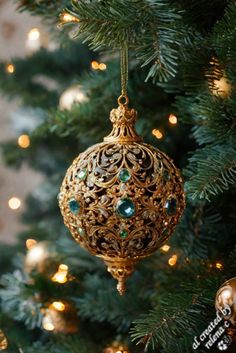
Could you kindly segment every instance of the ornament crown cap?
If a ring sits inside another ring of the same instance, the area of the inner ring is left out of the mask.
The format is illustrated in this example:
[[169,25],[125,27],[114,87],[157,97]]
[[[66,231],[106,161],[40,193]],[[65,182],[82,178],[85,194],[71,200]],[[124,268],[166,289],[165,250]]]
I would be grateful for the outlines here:
[[[118,99],[118,104],[119,104],[118,108],[111,110],[110,115],[110,119],[113,125],[113,128],[110,134],[106,137],[104,139],[105,142],[116,142],[120,143],[135,142],[141,141],[142,139],[137,133],[134,126],[137,119],[137,111],[128,107],[128,96],[120,96]],[[125,98],[125,103],[122,103],[122,98]]]

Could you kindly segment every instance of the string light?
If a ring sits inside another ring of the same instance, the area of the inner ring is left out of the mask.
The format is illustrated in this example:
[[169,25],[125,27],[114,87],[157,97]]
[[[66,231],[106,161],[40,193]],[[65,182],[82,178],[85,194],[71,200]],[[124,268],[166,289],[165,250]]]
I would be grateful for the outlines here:
[[33,248],[37,243],[38,242],[34,239],[27,239],[26,242],[26,248],[29,250]]
[[219,262],[218,261],[215,265],[216,268],[220,270],[223,268],[223,264]]
[[105,63],[100,63],[99,65],[99,69],[103,71],[106,70],[107,66]]
[[163,137],[163,133],[158,129],[154,129],[153,128],[152,133],[157,139],[162,139]]
[[55,327],[52,322],[50,317],[46,316],[43,319],[42,325],[43,323],[43,328],[48,331],[54,331]]
[[45,248],[40,244],[37,245],[37,244],[38,243],[34,244],[38,246],[32,246],[32,247],[28,253],[27,256],[27,261],[31,263],[36,263],[42,259],[46,258],[45,257]]
[[92,61],[91,64],[91,68],[95,70],[98,70],[99,68],[99,63],[96,61]]
[[59,301],[57,301],[53,302],[50,306],[50,308],[52,308],[58,311],[64,311],[65,309],[65,304],[63,302]]
[[61,22],[65,23],[80,22],[79,19],[72,15],[66,12],[63,12],[60,16],[60,18]]
[[13,74],[15,71],[15,66],[12,64],[7,64],[6,67],[6,72],[10,74]]
[[29,147],[30,145],[30,137],[27,135],[26,134],[19,136],[18,141],[19,148],[20,147],[24,149]]
[[98,63],[98,62],[94,60],[94,61],[91,62],[91,68],[94,70],[99,70],[103,71],[107,69],[107,65],[104,63]]
[[40,32],[38,28],[33,28],[28,32],[28,36],[27,34],[29,40],[34,41],[38,40],[40,37]]
[[160,249],[164,252],[168,252],[170,250],[170,246],[166,244],[167,245],[163,245]]
[[176,125],[178,121],[177,117],[173,114],[170,114],[169,117],[169,123],[173,125]]
[[168,264],[171,266],[175,266],[177,262],[178,258],[178,256],[177,255],[173,255],[170,259],[169,257]]
[[58,268],[58,271],[54,274],[52,278],[51,278],[53,282],[56,282],[62,284],[66,283],[68,280],[67,276],[68,274],[68,270],[69,270],[68,266],[64,264],[60,264]]
[[21,205],[21,201],[20,199],[16,197],[13,197],[9,199],[8,204],[9,208],[13,210],[15,210],[19,209]]

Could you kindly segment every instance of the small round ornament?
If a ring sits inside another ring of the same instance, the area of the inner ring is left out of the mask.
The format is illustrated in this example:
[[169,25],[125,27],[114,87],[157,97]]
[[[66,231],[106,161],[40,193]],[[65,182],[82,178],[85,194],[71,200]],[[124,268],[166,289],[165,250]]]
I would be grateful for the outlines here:
[[107,347],[103,350],[103,353],[130,353],[130,351],[127,346],[124,345],[119,342],[115,341],[109,346]]
[[57,272],[60,264],[61,259],[53,244],[47,241],[41,241],[32,246],[28,251],[26,255],[25,260],[24,268],[27,273],[31,273],[34,271],[38,273],[42,274],[50,278]]
[[65,224],[69,229],[77,242],[91,253],[103,259],[113,277],[118,280],[117,288],[121,295],[125,292],[125,281],[132,273],[137,262],[153,253],[171,236],[183,212],[185,205],[185,201],[181,176],[178,170],[168,156],[156,148],[142,142],[142,138],[136,134],[134,125],[137,117],[137,111],[128,107],[128,96],[118,98],[119,107],[111,111],[110,118],[113,128],[109,136],[105,137],[103,142],[91,147],[75,159],[66,174],[59,193],[59,203]]
[[6,350],[8,347],[8,341],[5,335],[1,329],[0,330],[0,351]]
[[60,109],[64,110],[62,109],[70,110],[74,103],[82,103],[88,100],[88,98],[86,94],[81,85],[75,85],[71,87],[65,90],[62,94],[60,98],[59,105]]
[[233,278],[227,281],[221,286],[216,295],[215,304],[216,310],[220,311],[225,319],[230,321],[232,325],[236,326],[236,277]]
[[79,321],[75,307],[67,301],[60,301],[56,300],[49,304],[47,308],[43,310],[43,315],[42,326],[46,331],[50,331],[56,333],[70,334],[78,332],[79,326]]

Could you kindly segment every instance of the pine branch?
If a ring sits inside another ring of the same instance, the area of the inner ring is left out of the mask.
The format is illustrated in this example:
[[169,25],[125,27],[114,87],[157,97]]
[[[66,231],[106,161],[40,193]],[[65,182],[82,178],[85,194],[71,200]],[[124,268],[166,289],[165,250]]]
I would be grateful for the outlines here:
[[191,204],[190,199],[187,203],[187,207],[181,222],[177,227],[174,235],[171,241],[172,245],[179,247],[186,257],[191,260],[196,259],[205,259],[209,258],[211,246],[215,244],[218,233],[221,226],[221,218],[219,214],[213,206],[212,209],[207,208],[203,203]]
[[151,77],[155,80],[165,81],[176,75],[178,63],[180,47],[183,49],[186,43],[190,48],[192,41],[188,35],[189,29],[183,24],[182,11],[178,8],[173,6],[173,2],[166,0],[155,0],[149,1],[145,0],[129,1],[119,0],[121,1],[108,0],[110,1],[97,1],[88,3],[87,1],[73,1],[73,10],[71,14],[79,19],[79,24],[77,36],[82,37],[95,49],[99,49],[104,47],[119,48],[123,42],[128,42],[130,46],[135,48],[137,52],[137,56],[140,61],[142,66],[148,65],[150,67],[147,79]]
[[57,336],[57,339],[52,339],[46,343],[39,341],[34,343],[32,347],[25,347],[24,350],[25,353],[63,353],[67,352],[74,353],[90,353],[99,351],[103,347],[99,347],[99,343],[92,343],[88,336],[84,338],[80,336],[74,336],[70,337],[62,336],[61,338]]
[[[134,326],[131,330],[131,336],[133,341],[144,346],[145,351],[159,351],[164,353],[171,352],[171,347],[175,347],[179,341],[179,352],[190,352],[192,348],[192,341],[194,336],[199,334],[207,327],[206,323],[211,321],[215,316],[213,303],[215,295],[215,291],[219,284],[219,278],[222,274],[213,271],[209,274],[201,265],[194,263],[189,268],[185,268],[185,276],[188,276],[189,282],[177,287],[174,294],[162,296],[152,311],[148,314],[142,316],[134,322]],[[179,270],[177,275],[180,275]]]
[[78,298],[73,298],[73,300],[78,306],[80,317],[88,319],[92,322],[108,322],[117,327],[118,332],[127,332],[132,322],[136,317],[137,308],[142,308],[142,313],[149,308],[149,301],[146,301],[146,306],[143,302],[143,296],[137,293],[134,281],[130,280],[129,283],[129,289],[127,293],[124,297],[120,297],[116,290],[114,280],[110,279],[102,278],[96,274],[94,275],[86,275],[83,283],[85,290],[84,295]]
[[190,166],[185,171],[185,175],[190,178],[186,185],[186,191],[191,198],[194,199],[198,198],[210,201],[214,197],[218,195],[236,184],[236,161],[235,156],[236,150],[233,144],[227,144],[223,145],[219,145],[211,147],[206,147],[196,151],[190,159]]
[[28,328],[31,329],[41,326],[42,318],[42,313],[41,311],[42,305],[37,298],[37,293],[30,290],[30,287],[26,279],[20,271],[17,271],[12,274],[5,274],[1,279],[0,283],[4,288],[0,289],[1,303],[2,310],[13,319],[17,321],[23,321]]

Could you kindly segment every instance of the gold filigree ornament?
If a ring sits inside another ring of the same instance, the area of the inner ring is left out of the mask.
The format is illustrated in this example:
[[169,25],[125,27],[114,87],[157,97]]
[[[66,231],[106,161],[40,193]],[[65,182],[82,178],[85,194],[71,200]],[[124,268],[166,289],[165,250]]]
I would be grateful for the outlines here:
[[92,254],[103,259],[111,275],[118,280],[117,289],[121,295],[126,291],[125,281],[134,271],[136,263],[141,259],[150,255],[160,247],[172,234],[183,212],[185,205],[185,200],[181,176],[178,170],[168,156],[156,148],[142,142],[142,138],[137,134],[134,127],[138,112],[128,107],[128,98],[126,94],[122,94],[118,99],[118,108],[111,111],[110,118],[113,128],[109,136],[104,138],[104,142],[94,145],[78,156],[69,168],[62,184],[59,195],[59,203],[64,222],[78,243]]

